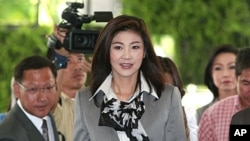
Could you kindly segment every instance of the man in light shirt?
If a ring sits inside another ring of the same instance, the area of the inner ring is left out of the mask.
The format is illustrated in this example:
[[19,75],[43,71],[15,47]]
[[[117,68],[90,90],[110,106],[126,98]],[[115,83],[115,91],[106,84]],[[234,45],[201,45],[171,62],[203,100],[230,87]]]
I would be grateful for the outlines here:
[[[54,42],[61,42],[59,43],[49,43],[54,44],[49,47],[47,54],[47,57],[56,65],[58,74],[57,81],[57,86],[60,93],[59,100],[55,107],[53,111],[53,116],[55,120],[56,126],[58,130],[65,137],[66,141],[72,141],[73,139],[74,112],[74,100],[76,95],[79,90],[85,88],[85,83],[87,79],[87,72],[90,72],[91,68],[91,63],[88,62],[84,53],[78,52],[69,51],[64,48],[62,43],[64,39],[63,33],[58,33],[62,30],[57,29],[60,28],[56,26],[52,35]],[[52,46],[56,44],[58,46]],[[50,42],[50,40],[47,41]]]

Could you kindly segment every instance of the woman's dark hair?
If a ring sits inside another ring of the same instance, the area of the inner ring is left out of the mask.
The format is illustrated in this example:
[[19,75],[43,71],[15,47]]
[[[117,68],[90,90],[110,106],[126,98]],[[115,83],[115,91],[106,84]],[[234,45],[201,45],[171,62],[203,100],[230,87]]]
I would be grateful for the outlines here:
[[223,53],[230,53],[235,54],[235,56],[237,55],[238,51],[238,49],[232,45],[228,44],[223,44],[225,45],[218,46],[216,49],[211,55],[205,68],[204,79],[205,85],[207,86],[214,96],[214,99],[218,98],[219,94],[218,92],[218,88],[215,86],[212,76],[212,69],[214,62],[215,58],[219,55]]
[[185,92],[181,77],[178,69],[174,62],[169,58],[168,57],[164,57],[158,56],[159,59],[162,66],[162,68],[164,72],[165,73],[166,73],[170,74],[173,79],[173,85],[177,87],[178,87],[179,90],[181,94],[181,96],[182,98],[185,94]]
[[[101,32],[97,40],[95,47],[92,64],[92,74],[91,72],[92,77],[90,87],[92,94],[96,91],[109,74],[111,73],[110,54],[111,43],[115,35],[122,31],[133,31],[137,33],[141,36],[144,45],[145,51],[145,57],[140,68],[140,70],[143,74],[148,85],[152,84],[155,89],[158,96],[160,97],[161,93],[164,88],[164,82],[163,75],[159,61],[154,51],[152,43],[149,35],[147,31],[146,26],[143,20],[132,16],[122,15],[110,20]],[[137,86],[140,86],[140,77],[138,77]],[[152,91],[152,89],[150,86],[150,90]]]

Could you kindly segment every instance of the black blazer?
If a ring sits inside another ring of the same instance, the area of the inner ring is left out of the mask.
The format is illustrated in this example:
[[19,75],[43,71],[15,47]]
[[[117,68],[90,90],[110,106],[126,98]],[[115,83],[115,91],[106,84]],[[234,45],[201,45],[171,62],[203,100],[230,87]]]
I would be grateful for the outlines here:
[[[44,139],[40,132],[38,130],[28,118],[18,105],[16,104],[6,116],[0,125],[0,141],[44,141]],[[49,115],[51,119],[52,125],[52,126],[54,133],[55,141],[59,141],[58,135],[55,124],[54,119]]]
[[248,108],[243,110],[242,110],[236,113],[232,116],[231,125],[250,125],[250,108]]

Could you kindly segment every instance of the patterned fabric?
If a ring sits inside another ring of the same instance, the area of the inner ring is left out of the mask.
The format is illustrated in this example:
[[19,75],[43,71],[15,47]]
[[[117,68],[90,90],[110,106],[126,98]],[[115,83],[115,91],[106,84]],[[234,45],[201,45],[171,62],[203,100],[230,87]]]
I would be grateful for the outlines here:
[[109,101],[106,96],[104,96],[104,100],[101,106],[101,114],[99,122],[100,127],[101,126],[108,126],[113,128],[118,131],[125,131],[128,138],[132,141],[149,141],[148,137],[140,121],[141,117],[143,114],[145,110],[145,106],[142,100],[142,93],[140,93],[137,97],[133,98],[135,99],[128,103],[127,102],[123,102],[113,98]]
[[43,120],[42,129],[42,134],[45,140],[45,141],[49,141],[49,137],[48,130],[47,122],[44,118]]
[[201,141],[228,141],[229,139],[229,130],[232,116],[237,112],[241,110],[242,109],[239,101],[239,97],[240,96],[236,95],[235,96],[231,96],[216,103],[207,109],[203,114],[200,121],[198,131],[198,140]]

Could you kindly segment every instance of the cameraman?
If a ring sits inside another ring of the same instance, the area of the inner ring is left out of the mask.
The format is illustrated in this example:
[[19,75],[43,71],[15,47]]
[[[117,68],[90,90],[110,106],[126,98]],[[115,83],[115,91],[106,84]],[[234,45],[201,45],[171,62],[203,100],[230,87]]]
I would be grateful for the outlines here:
[[[67,141],[73,141],[73,135],[74,113],[74,99],[76,95],[79,90],[85,87],[87,77],[87,73],[91,71],[91,58],[89,58],[90,62],[86,60],[85,54],[81,53],[77,53],[66,50],[63,46],[63,42],[67,32],[67,29],[59,28],[58,26],[54,26],[54,30],[52,36],[53,40],[57,42],[54,47],[49,47],[47,57],[54,62],[57,67],[58,74],[57,81],[57,85],[60,92],[59,100],[57,104],[53,110],[53,115],[55,120],[56,126],[58,131],[62,133]],[[51,36],[48,40],[49,43],[51,39]]]

